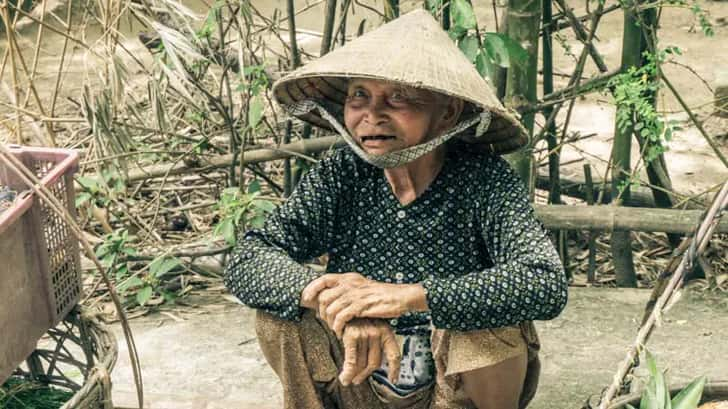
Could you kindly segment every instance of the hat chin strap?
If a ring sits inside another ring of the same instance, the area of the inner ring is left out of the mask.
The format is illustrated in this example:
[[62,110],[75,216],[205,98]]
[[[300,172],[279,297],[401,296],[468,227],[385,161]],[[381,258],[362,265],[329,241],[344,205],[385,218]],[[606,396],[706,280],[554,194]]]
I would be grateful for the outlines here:
[[392,168],[405,165],[432,151],[452,138],[477,123],[476,137],[480,137],[489,127],[491,120],[491,114],[489,110],[485,110],[481,113],[462,120],[452,128],[441,136],[420,144],[396,151],[378,155],[365,152],[357,143],[342,124],[319,103],[311,99],[305,99],[285,106],[286,110],[292,115],[299,116],[315,111],[324,119],[329,122],[348,144],[355,153],[365,161],[379,168]]

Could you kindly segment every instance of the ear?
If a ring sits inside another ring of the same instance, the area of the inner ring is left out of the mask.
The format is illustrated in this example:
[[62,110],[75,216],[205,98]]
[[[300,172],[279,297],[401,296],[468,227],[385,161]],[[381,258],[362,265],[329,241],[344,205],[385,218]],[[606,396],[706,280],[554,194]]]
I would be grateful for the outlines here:
[[453,97],[448,97],[448,101],[444,106],[444,108],[441,114],[441,129],[444,131],[449,129],[455,125],[457,120],[459,119],[464,108],[464,103],[462,99]]

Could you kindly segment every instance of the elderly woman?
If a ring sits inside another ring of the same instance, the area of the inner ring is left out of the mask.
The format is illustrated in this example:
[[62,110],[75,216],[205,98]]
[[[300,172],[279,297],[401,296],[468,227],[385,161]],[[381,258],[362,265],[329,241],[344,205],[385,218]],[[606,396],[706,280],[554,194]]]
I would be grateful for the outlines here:
[[[416,10],[363,36],[279,80],[272,89],[277,100],[290,114],[340,134],[350,145],[327,156],[305,175],[288,201],[271,214],[263,228],[246,232],[226,270],[226,284],[241,301],[257,309],[256,330],[264,355],[283,383],[285,408],[525,408],[535,392],[539,369],[537,336],[531,321],[556,317],[566,303],[566,282],[557,254],[533,212],[524,185],[498,153],[513,150],[526,142],[522,126],[498,103],[489,84],[477,72],[428,13]],[[329,255],[325,275],[301,264],[323,254]]]

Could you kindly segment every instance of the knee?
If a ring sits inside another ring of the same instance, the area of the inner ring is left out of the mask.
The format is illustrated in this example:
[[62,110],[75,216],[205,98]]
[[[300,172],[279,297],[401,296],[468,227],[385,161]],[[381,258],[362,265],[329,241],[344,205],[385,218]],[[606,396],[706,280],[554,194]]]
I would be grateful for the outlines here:
[[305,313],[301,321],[294,321],[282,319],[276,316],[261,310],[256,310],[255,323],[255,330],[257,339],[260,346],[264,353],[268,350],[274,349],[278,350],[290,348],[291,343],[298,343],[303,334],[311,334],[310,318]]
[[525,380],[528,362],[526,354],[522,354],[503,361],[491,366],[461,373],[463,391],[478,409],[519,409],[519,403]]

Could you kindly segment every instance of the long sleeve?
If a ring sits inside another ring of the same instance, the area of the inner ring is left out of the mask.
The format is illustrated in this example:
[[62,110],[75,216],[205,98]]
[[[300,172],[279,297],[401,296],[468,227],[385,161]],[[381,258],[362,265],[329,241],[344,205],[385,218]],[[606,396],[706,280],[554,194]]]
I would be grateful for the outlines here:
[[433,324],[437,328],[454,329],[463,331],[514,325],[525,320],[547,320],[556,317],[565,306],[567,299],[567,284],[562,266],[554,247],[540,222],[536,219],[525,188],[521,180],[503,159],[492,157],[476,182],[479,186],[478,214],[487,251],[493,263],[493,267],[454,278],[430,277],[423,281]]
[[232,293],[248,306],[266,311],[284,319],[300,320],[303,309],[299,306],[301,293],[308,283],[321,274],[300,263],[326,253],[331,245],[335,225],[336,211],[342,187],[342,178],[340,174],[341,155],[335,155],[322,160],[304,176],[289,199],[270,214],[262,229],[248,231],[236,247],[225,271],[225,283]]

